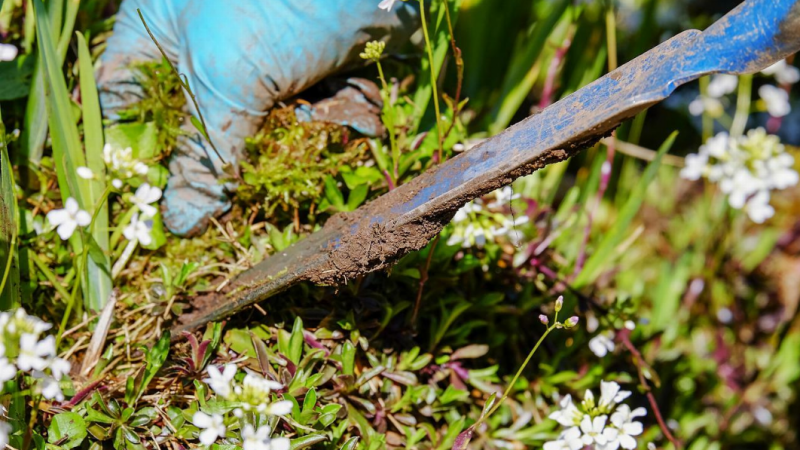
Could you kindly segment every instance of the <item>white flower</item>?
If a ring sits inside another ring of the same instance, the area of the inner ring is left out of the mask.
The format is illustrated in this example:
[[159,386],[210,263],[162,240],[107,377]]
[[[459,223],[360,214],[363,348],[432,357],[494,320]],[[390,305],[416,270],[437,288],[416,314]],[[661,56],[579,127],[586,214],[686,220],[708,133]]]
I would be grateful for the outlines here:
[[11,61],[15,59],[18,54],[18,49],[13,45],[0,43],[0,61]]
[[594,443],[603,446],[610,441],[617,438],[618,432],[616,429],[605,427],[608,417],[605,415],[598,416],[591,419],[588,415],[583,417],[580,426],[580,428],[583,433],[581,438],[584,445],[590,445]]
[[570,395],[567,395],[559,402],[561,409],[552,413],[548,417],[551,419],[556,421],[563,426],[568,427],[579,425],[584,415],[573,403]]
[[57,227],[57,232],[62,240],[68,240],[78,226],[88,226],[91,222],[91,215],[87,212],[80,209],[78,203],[74,198],[70,197],[66,201],[64,209],[58,209],[50,211],[46,217],[52,225]]
[[642,417],[646,415],[646,410],[640,407],[632,411],[628,405],[620,405],[611,417],[612,424],[617,428],[618,432],[616,439],[609,441],[605,448],[609,450],[616,450],[620,447],[631,450],[636,448],[636,441],[634,437],[640,435],[643,431],[643,427],[641,423],[632,420],[637,417]]
[[762,85],[758,91],[759,95],[766,105],[766,108],[769,114],[774,117],[783,117],[787,115],[791,112],[791,107],[789,103],[789,98],[788,94],[784,89],[771,85]]
[[4,358],[0,358],[0,383],[3,383],[12,379],[16,376],[17,369],[7,358],[3,357]]
[[558,440],[548,442],[544,443],[543,450],[578,450],[584,447],[584,445],[581,439],[581,430],[577,427],[572,427],[562,433]]
[[241,386],[234,387],[235,400],[242,403],[242,408],[246,411],[254,410],[260,413],[271,415],[285,415],[292,411],[292,403],[289,401],[281,401],[270,404],[271,396],[271,391],[283,388],[281,384],[252,373],[248,373],[245,377]]
[[257,430],[250,424],[246,424],[242,432],[242,444],[243,450],[287,450],[291,447],[289,440],[285,438],[278,438],[270,439],[269,435],[271,430],[268,425],[260,426]]
[[800,179],[797,172],[794,169],[794,159],[789,153],[782,153],[772,158],[771,158],[766,161],[766,169],[770,172],[770,176],[774,189],[784,189],[797,184]]
[[764,190],[761,190],[749,199],[744,206],[745,211],[753,222],[758,223],[762,223],[773,216],[775,211],[773,207],[769,203],[770,196],[768,192]]
[[722,103],[719,99],[708,97],[699,96],[690,103],[688,108],[690,113],[694,116],[699,116],[706,112],[708,112],[711,117],[720,117],[724,111],[724,107]]
[[493,209],[499,208],[509,204],[511,201],[516,199],[520,197],[520,194],[513,192],[513,188],[510,186],[506,186],[501,188],[494,191],[495,200],[487,205],[488,208]]
[[232,389],[231,384],[237,372],[237,367],[233,364],[227,364],[221,373],[218,367],[211,365],[208,366],[207,371],[209,375],[209,378],[202,380],[213,389],[215,393],[225,398],[231,397]]
[[94,178],[94,174],[90,168],[83,166],[76,168],[77,175],[81,178],[86,179],[92,179]]
[[715,98],[720,98],[735,91],[738,84],[738,76],[727,74],[716,74],[711,80],[706,91],[709,96]]
[[192,422],[200,429],[204,429],[199,435],[199,439],[202,444],[206,446],[210,446],[220,437],[225,437],[226,431],[223,416],[219,414],[214,414],[210,416],[198,410],[193,416]]
[[782,60],[765,69],[760,72],[766,75],[774,76],[776,80],[780,84],[793,84],[800,81],[800,70],[793,66],[787,64],[785,60]]
[[33,371],[33,377],[41,381],[41,394],[45,399],[52,400],[64,401],[64,396],[61,390],[58,380],[40,371]]
[[116,178],[112,180],[112,186],[117,189],[121,189],[123,185],[122,181],[120,179]]
[[588,344],[590,349],[597,357],[602,358],[606,356],[610,352],[614,352],[615,346],[613,339],[614,335],[612,331],[608,333],[599,334],[591,339]]
[[36,335],[28,333],[24,333],[20,338],[20,348],[17,363],[18,368],[23,371],[44,371],[48,366],[49,358],[55,354],[55,340],[53,336],[49,336],[39,342]]
[[145,216],[152,217],[157,213],[157,208],[150,204],[156,202],[162,197],[162,191],[160,188],[151,186],[147,183],[143,183],[136,191],[131,200],[132,203],[140,209]]
[[148,172],[148,166],[140,161],[133,159],[133,152],[130,147],[123,149],[113,148],[108,142],[103,149],[103,156],[104,160],[112,179],[112,185],[117,189],[121,189],[123,184],[122,180],[129,179],[137,175],[146,175]]
[[128,226],[123,231],[123,236],[130,241],[138,240],[141,244],[146,246],[151,244],[152,240],[151,234],[153,221],[149,219],[139,220],[139,213],[134,213]]
[[4,448],[8,445],[9,441],[8,435],[11,433],[12,429],[11,425],[5,421],[0,421],[0,448]]
[[378,7],[383,10],[390,11],[394,4],[396,0],[383,0],[379,3]]
[[618,383],[601,381],[601,394],[598,406],[599,410],[608,410],[612,408],[617,404],[623,401],[631,395],[631,391],[623,391]]
[[71,365],[69,361],[58,357],[53,357],[49,364],[50,369],[53,376],[56,380],[59,380],[69,373],[71,369]]

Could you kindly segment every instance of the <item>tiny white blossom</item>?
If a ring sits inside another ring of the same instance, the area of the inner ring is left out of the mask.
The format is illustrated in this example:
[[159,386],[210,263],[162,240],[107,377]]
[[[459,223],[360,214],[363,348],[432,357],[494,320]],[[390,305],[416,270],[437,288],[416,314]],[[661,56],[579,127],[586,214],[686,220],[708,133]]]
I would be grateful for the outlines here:
[[41,384],[41,393],[44,398],[50,400],[64,401],[64,396],[61,390],[58,380],[40,371],[33,371],[33,377],[40,380]]
[[130,241],[138,240],[139,243],[146,246],[151,244],[152,240],[151,232],[152,230],[152,220],[148,219],[140,220],[138,213],[134,213],[129,224],[123,231],[123,236]]
[[12,429],[11,425],[8,422],[0,420],[0,448],[6,448],[9,442],[9,434],[11,433]]
[[231,397],[232,389],[232,382],[237,372],[237,367],[233,364],[227,364],[221,373],[218,367],[211,365],[208,366],[207,371],[210,377],[202,380],[213,389],[215,393],[225,398]]
[[608,419],[607,415],[602,415],[592,418],[587,415],[583,417],[580,425],[580,429],[583,433],[582,438],[583,444],[588,446],[594,443],[600,446],[604,446],[610,441],[616,439],[618,432],[616,429],[610,428],[606,428],[606,424]]
[[90,168],[83,166],[76,168],[77,175],[81,178],[86,179],[94,179],[94,174],[93,172]]
[[194,425],[203,430],[199,435],[199,439],[202,444],[206,446],[210,446],[220,437],[225,437],[227,429],[225,425],[223,416],[220,414],[209,415],[197,410],[193,416],[192,421]]
[[708,112],[711,117],[718,117],[722,115],[724,111],[724,107],[722,103],[719,99],[710,97],[699,96],[690,103],[688,108],[690,113],[694,116],[699,116],[706,112]]
[[561,435],[558,440],[545,442],[543,446],[543,450],[578,450],[584,447],[581,437],[581,430],[577,427],[573,427],[564,431]]
[[11,61],[15,59],[18,54],[18,50],[16,46],[10,44],[6,44],[0,43],[0,61]]
[[744,210],[752,221],[759,224],[764,222],[773,216],[775,211],[773,207],[769,203],[770,197],[768,192],[764,190],[761,190],[749,199],[744,206]]
[[793,84],[800,81],[800,70],[793,66],[787,64],[786,60],[782,60],[765,69],[761,72],[762,74],[774,76],[776,80],[780,84]]
[[151,204],[158,201],[162,195],[162,191],[160,188],[151,186],[147,183],[142,183],[131,198],[131,202],[140,209],[145,216],[152,217],[157,213],[157,208],[151,205]]
[[620,403],[630,396],[632,392],[622,390],[619,384],[615,382],[611,382],[601,381],[601,395],[598,406],[601,410],[607,410],[613,408],[616,404]]
[[710,97],[719,98],[731,93],[736,90],[738,83],[738,76],[727,74],[718,74],[713,76],[707,88],[707,93]]
[[17,360],[17,367],[23,371],[44,371],[48,366],[49,358],[55,354],[55,340],[53,336],[49,336],[39,341],[35,334],[25,333],[20,336],[19,353]]
[[0,383],[3,383],[12,379],[16,376],[17,369],[7,358],[3,357],[4,358],[0,358]]
[[78,226],[82,227],[87,226],[91,223],[91,215],[87,212],[80,209],[77,202],[74,198],[70,197],[66,201],[64,209],[56,209],[49,212],[46,217],[52,225],[57,227],[57,232],[62,240],[68,240],[72,235]]
[[123,185],[122,181],[120,179],[116,178],[112,180],[112,186],[117,189],[121,189]]
[[60,380],[66,375],[68,375],[71,369],[71,363],[64,359],[57,357],[53,357],[49,364],[50,369],[53,376],[56,380]]
[[379,8],[387,11],[391,11],[391,9],[393,6],[396,0],[382,0],[379,4],[378,6]]
[[246,424],[242,432],[242,444],[243,450],[287,450],[291,447],[289,440],[285,438],[277,438],[271,439],[269,435],[271,431],[270,427],[266,425],[260,426],[257,430],[250,424]]
[[759,95],[766,105],[766,108],[769,114],[774,117],[783,117],[787,115],[791,112],[791,107],[789,103],[789,98],[788,94],[784,89],[771,85],[762,85],[758,91]]
[[643,431],[642,423],[633,421],[637,417],[642,417],[646,415],[646,410],[640,407],[632,411],[628,405],[620,405],[611,417],[611,422],[619,431],[616,439],[608,443],[606,448],[609,450],[617,450],[620,446],[625,449],[631,450],[636,448],[636,443],[635,436],[639,436]]
[[563,426],[568,427],[573,427],[579,425],[584,415],[574,404],[572,401],[571,395],[567,395],[559,402],[561,409],[550,414],[548,417],[556,421]]
[[589,348],[597,357],[602,358],[606,356],[609,352],[613,352],[615,348],[615,344],[613,340],[614,335],[612,331],[608,333],[601,333],[591,339],[588,344]]

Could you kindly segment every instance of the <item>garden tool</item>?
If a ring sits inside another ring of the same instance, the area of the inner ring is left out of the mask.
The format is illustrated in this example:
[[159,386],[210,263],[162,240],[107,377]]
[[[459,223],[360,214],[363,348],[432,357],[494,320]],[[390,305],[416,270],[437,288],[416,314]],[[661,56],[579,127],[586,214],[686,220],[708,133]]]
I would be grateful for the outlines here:
[[456,211],[466,203],[547,165],[564,160],[607,135],[623,121],[668,97],[677,87],[705,75],[716,73],[751,74],[766,68],[800,49],[800,0],[749,0],[740,5],[702,32],[695,30],[685,31],[581,89],[469,150],[430,169],[418,177],[352,212],[334,216],[317,232],[267,259],[233,279],[223,290],[193,299],[193,309],[179,317],[174,331],[195,329],[210,321],[217,321],[303,281],[329,285],[340,285],[370,272],[388,267],[404,254],[421,249],[449,223]]

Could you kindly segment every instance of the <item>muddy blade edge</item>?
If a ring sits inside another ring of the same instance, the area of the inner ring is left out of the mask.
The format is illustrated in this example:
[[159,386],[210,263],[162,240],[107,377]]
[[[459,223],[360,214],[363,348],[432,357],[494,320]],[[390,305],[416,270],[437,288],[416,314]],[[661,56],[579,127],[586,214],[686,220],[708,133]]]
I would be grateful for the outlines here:
[[755,73],[800,49],[800,0],[751,0],[740,5],[702,33],[696,30],[685,31],[556,103],[475,147],[431,169],[409,182],[350,213],[333,216],[323,229],[239,275],[222,292],[206,294],[193,299],[192,310],[179,317],[173,335],[180,331],[196,329],[208,322],[220,320],[247,306],[270,297],[301,281],[330,285],[339,285],[364,274],[387,267],[407,253],[424,247],[451,219],[457,210],[467,202],[494,190],[549,164],[564,160],[608,134],[622,122],[670,95],[676,87],[710,73]]

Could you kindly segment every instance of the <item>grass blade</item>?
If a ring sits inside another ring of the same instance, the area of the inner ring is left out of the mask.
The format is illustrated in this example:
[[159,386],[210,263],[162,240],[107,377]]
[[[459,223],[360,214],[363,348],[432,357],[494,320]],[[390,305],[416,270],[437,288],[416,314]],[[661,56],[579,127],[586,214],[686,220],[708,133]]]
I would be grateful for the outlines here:
[[614,226],[608,231],[592,255],[588,259],[583,269],[573,283],[573,287],[579,288],[591,283],[599,276],[601,269],[607,265],[614,254],[614,250],[627,235],[630,224],[640,208],[645,196],[646,190],[657,174],[663,156],[671,147],[678,133],[674,131],[659,148],[656,158],[647,167],[632,193],[622,208]]
[[18,228],[16,198],[14,192],[14,184],[12,168],[7,150],[5,139],[5,129],[0,111],[0,310],[9,310],[19,305],[19,289],[20,285],[18,264],[15,255],[17,246]]
[[100,248],[101,252],[91,252],[87,267],[86,278],[83,284],[89,291],[88,306],[97,310],[102,309],[111,293],[112,283],[110,272],[108,220],[109,216],[108,205],[103,199],[103,194],[106,187],[105,170],[103,159],[103,147],[104,143],[102,117],[90,51],[83,35],[79,32],[77,33],[84,141],[87,164],[97,178],[89,182],[88,197],[85,205],[93,211],[99,206],[91,233],[94,240]]

